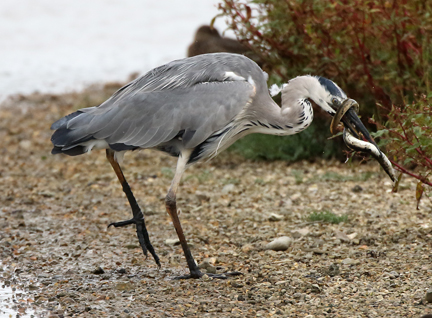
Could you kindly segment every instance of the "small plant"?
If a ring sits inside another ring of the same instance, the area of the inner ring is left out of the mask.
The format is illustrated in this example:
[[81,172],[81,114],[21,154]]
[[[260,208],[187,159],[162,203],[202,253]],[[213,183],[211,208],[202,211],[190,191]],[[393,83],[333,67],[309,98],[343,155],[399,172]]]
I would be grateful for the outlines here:
[[302,184],[303,182],[303,171],[294,169],[291,172],[291,174],[294,176],[296,184]]
[[329,211],[324,211],[322,212],[314,212],[308,216],[308,220],[312,222],[320,221],[328,223],[337,224],[348,221],[348,216],[345,215],[339,216]]
[[206,169],[201,173],[196,176],[198,180],[199,183],[204,183],[206,182],[213,177],[212,173],[208,170]]
[[230,184],[234,184],[235,185],[240,184],[240,180],[237,178],[227,178],[229,179],[225,179],[223,182],[224,185]]
[[192,179],[196,179],[200,184],[204,183],[210,179],[211,179],[213,175],[212,174],[209,170],[204,170],[204,171],[198,174],[191,174],[184,178],[184,182]]
[[162,168],[161,169],[161,173],[165,178],[172,179],[174,177],[174,173],[172,169],[170,168],[164,167]]

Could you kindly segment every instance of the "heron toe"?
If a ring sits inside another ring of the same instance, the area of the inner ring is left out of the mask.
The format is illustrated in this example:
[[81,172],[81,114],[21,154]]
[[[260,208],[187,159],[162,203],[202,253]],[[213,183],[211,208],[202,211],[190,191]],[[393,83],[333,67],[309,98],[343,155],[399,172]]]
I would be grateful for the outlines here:
[[148,257],[147,251],[150,252],[159,268],[161,267],[160,261],[150,241],[148,233],[145,224],[142,212],[140,212],[141,216],[140,217],[138,212],[133,214],[137,214],[137,217],[124,221],[109,223],[108,228],[111,226],[117,227],[121,227],[132,224],[136,224],[136,230],[138,239],[144,255]]

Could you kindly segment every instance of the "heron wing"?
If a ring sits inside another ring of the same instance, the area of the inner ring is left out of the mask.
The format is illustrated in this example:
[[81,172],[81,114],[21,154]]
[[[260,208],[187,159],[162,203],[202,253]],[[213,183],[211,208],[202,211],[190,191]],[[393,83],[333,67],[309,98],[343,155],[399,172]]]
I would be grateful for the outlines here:
[[120,89],[109,99],[98,107],[91,107],[82,109],[61,119],[52,125],[52,129],[57,129],[52,138],[52,142],[57,149],[67,150],[93,139],[104,140],[110,145],[121,145],[120,149],[151,148],[170,140],[177,136],[181,137],[184,148],[192,148],[199,144],[215,132],[223,128],[238,115],[247,104],[251,101],[257,90],[257,86],[266,86],[265,76],[256,63],[241,55],[218,53],[198,56],[172,62],[151,71]]
[[[87,135],[91,135],[96,139],[104,139],[109,144],[121,144],[143,148],[151,148],[168,141],[180,134],[184,148],[193,148],[205,140],[215,132],[224,127],[238,115],[242,109],[246,106],[253,96],[254,90],[253,86],[247,82],[234,81],[232,82],[215,82],[196,85],[186,89],[182,88],[164,91],[142,93],[123,99],[109,112],[99,115],[94,115],[92,119],[82,118],[87,124],[85,129]],[[91,116],[93,112],[89,111],[86,116]]]

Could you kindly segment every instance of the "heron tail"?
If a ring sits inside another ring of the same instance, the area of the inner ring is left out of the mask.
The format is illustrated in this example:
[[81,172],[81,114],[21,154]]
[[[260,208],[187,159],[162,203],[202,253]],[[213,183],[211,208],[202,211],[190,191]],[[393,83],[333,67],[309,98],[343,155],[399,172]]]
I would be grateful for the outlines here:
[[91,135],[83,134],[81,130],[76,129],[72,129],[68,128],[68,125],[71,120],[84,113],[80,111],[76,111],[60,119],[51,125],[51,129],[55,131],[51,137],[51,141],[54,147],[50,153],[55,154],[63,153],[72,156],[76,156],[85,153],[89,149],[81,143],[94,139]]

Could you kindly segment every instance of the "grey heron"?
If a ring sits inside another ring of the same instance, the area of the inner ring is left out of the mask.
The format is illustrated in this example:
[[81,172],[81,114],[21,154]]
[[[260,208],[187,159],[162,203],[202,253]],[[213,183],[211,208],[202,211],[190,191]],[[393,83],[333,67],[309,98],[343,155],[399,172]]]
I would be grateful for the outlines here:
[[[301,132],[309,126],[313,119],[312,100],[329,114],[337,118],[332,127],[342,121],[345,126],[345,143],[358,150],[368,150],[381,164],[393,180],[394,176],[391,165],[375,144],[354,110],[355,102],[349,99],[341,88],[332,81],[322,77],[306,75],[294,78],[281,88],[282,105],[275,104],[269,93],[266,75],[256,63],[245,56],[226,53],[213,53],[177,60],[152,70],[121,88],[106,101],[98,106],[81,109],[58,120],[50,127],[56,131],[52,134],[53,154],[63,153],[72,156],[80,155],[95,149],[106,149],[106,155],[120,182],[132,209],[133,216],[130,220],[109,224],[118,227],[135,223],[139,241],[145,255],[150,252],[160,267],[159,259],[151,244],[146,228],[143,214],[128,184],[119,164],[125,151],[150,148],[160,150],[178,158],[175,174],[165,199],[166,209],[171,217],[185,256],[190,274],[179,278],[198,278],[203,275],[197,266],[187,244],[177,212],[176,195],[181,178],[187,166],[204,159],[213,157],[247,134],[258,133],[280,135],[291,135]],[[358,139],[361,133],[368,141]],[[226,275],[213,275],[225,279]]]

